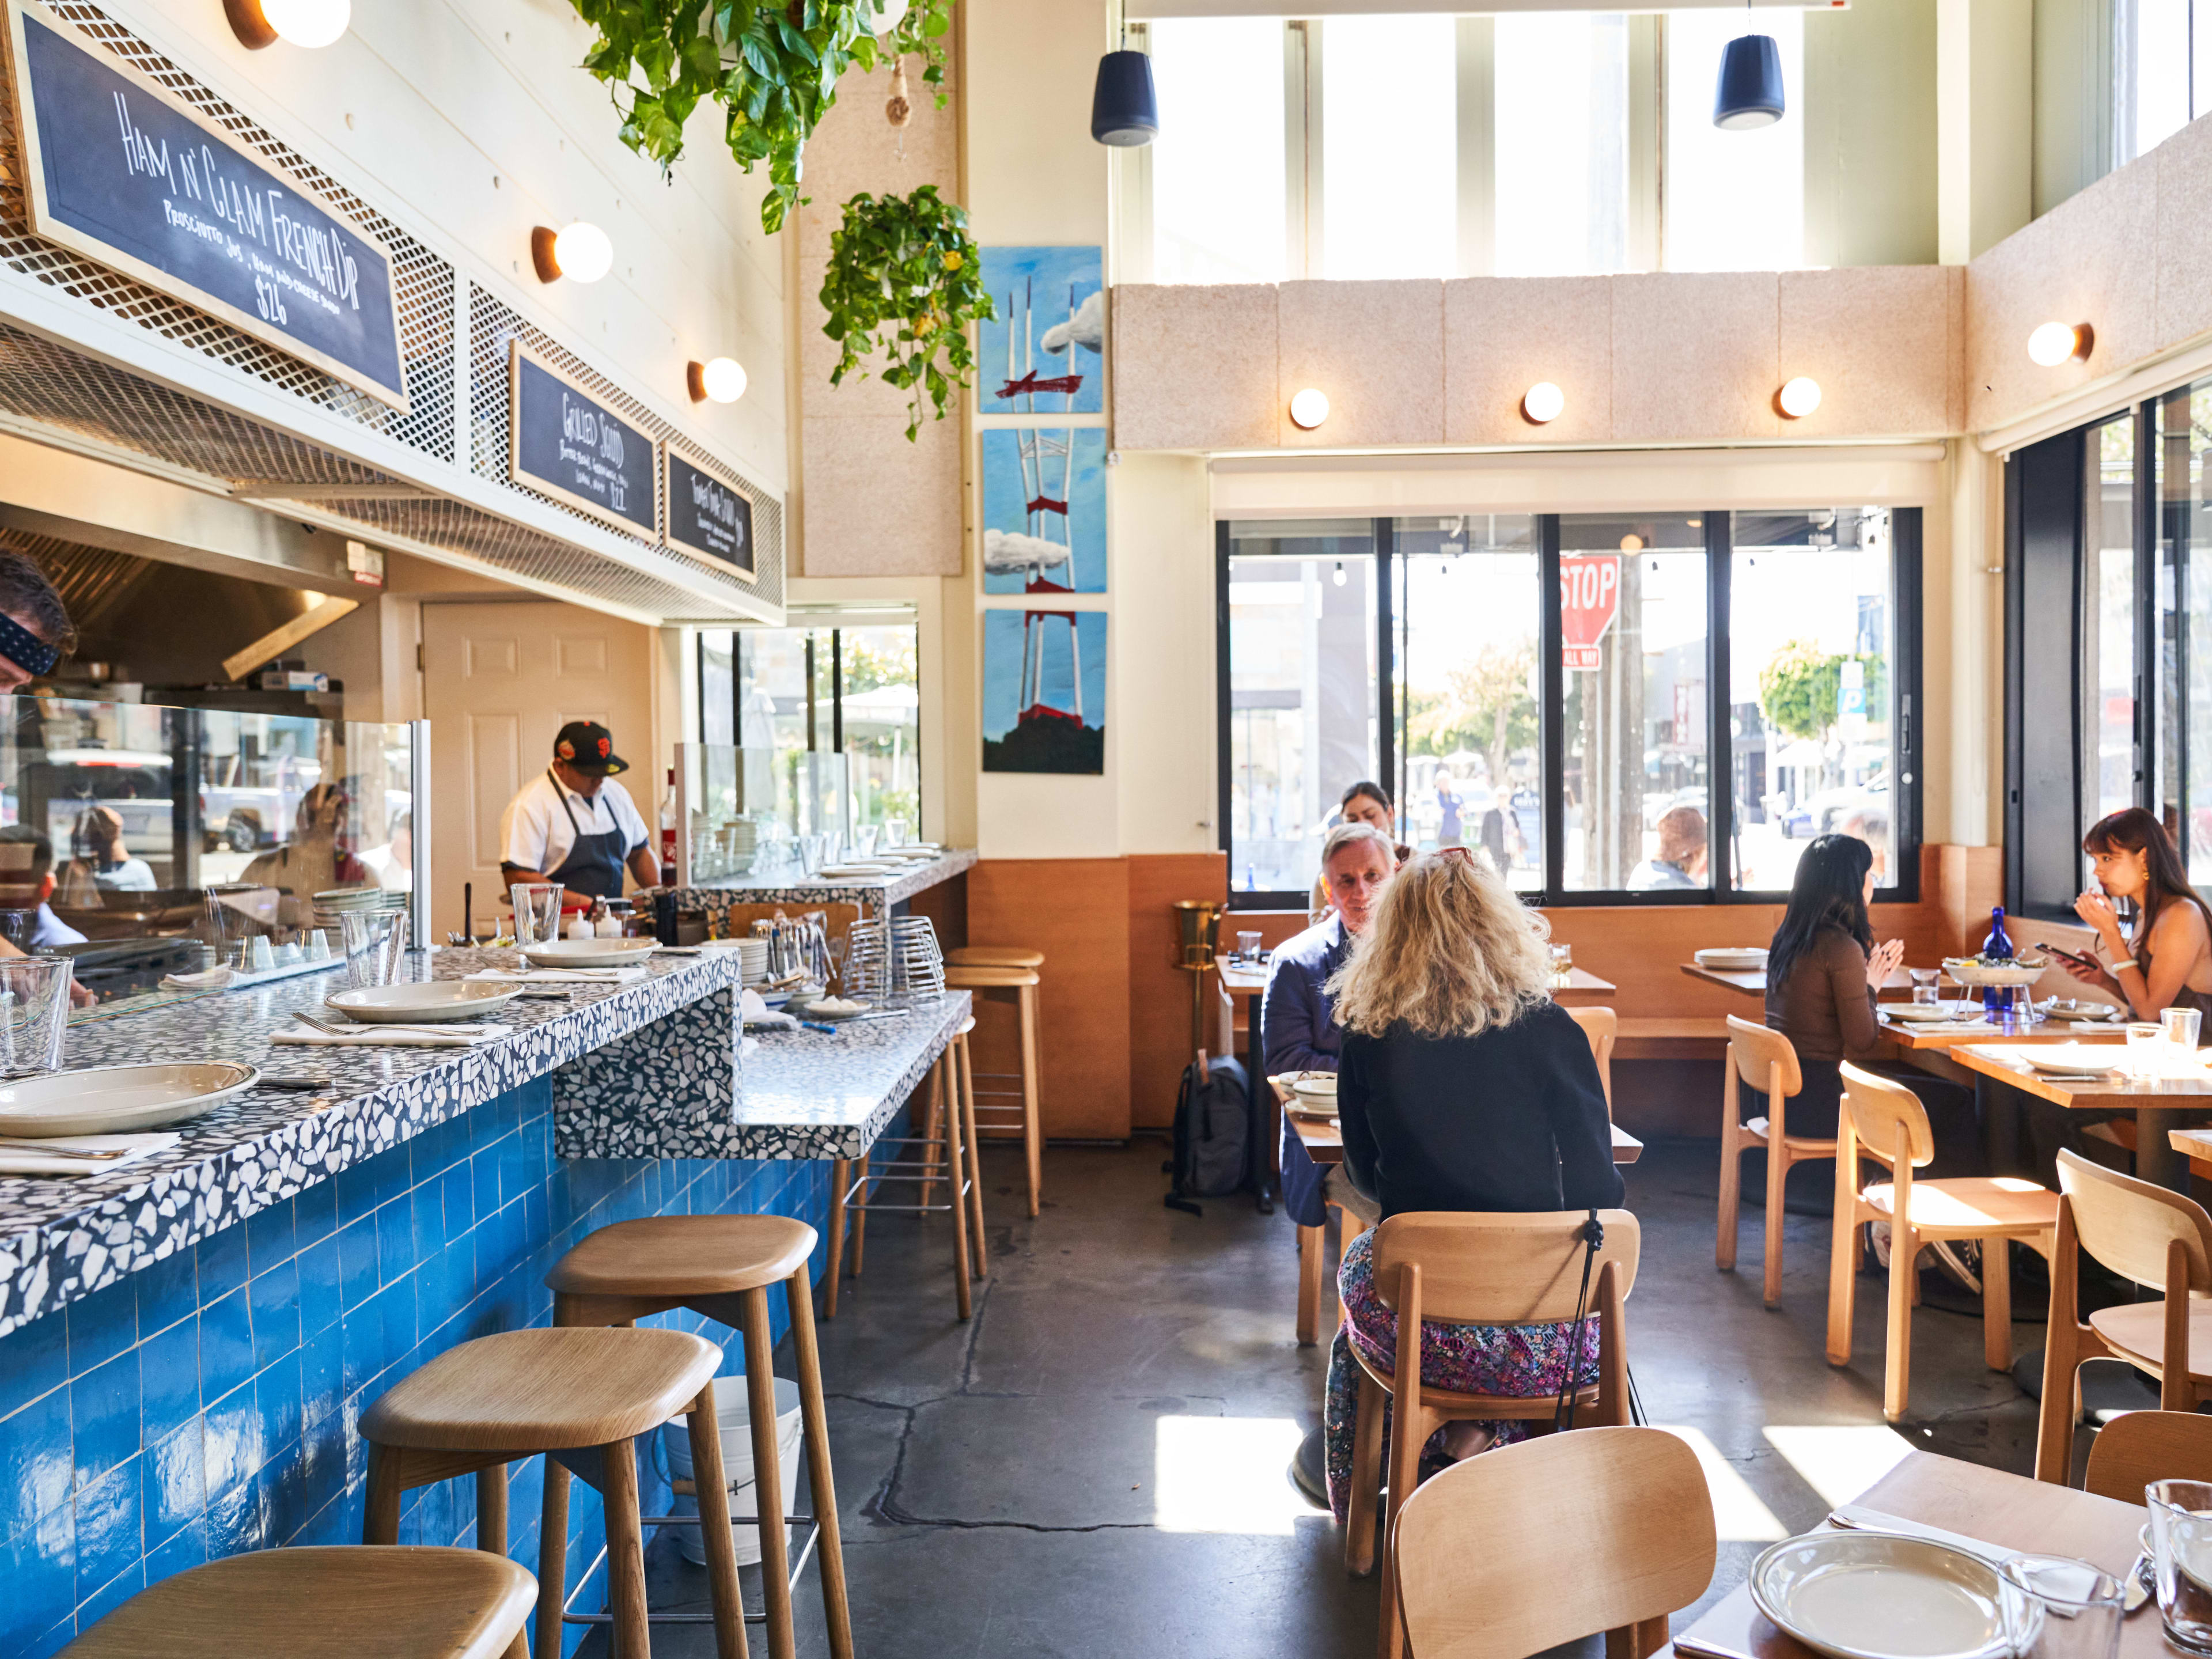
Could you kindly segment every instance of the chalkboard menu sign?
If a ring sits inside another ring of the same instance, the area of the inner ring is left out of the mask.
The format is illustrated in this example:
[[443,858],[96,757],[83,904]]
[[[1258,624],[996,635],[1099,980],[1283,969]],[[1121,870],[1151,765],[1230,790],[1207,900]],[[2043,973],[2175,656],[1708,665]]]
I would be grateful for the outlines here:
[[635,534],[658,540],[659,527],[656,502],[657,446],[652,439],[614,413],[565,374],[514,339],[510,354],[510,479]]
[[667,514],[665,544],[729,565],[737,575],[748,581],[756,580],[751,501],[735,481],[721,471],[695,463],[668,442],[663,446]]
[[204,311],[404,411],[407,407],[391,257],[386,248],[120,59],[33,0],[6,0],[9,56],[30,225],[35,233]]

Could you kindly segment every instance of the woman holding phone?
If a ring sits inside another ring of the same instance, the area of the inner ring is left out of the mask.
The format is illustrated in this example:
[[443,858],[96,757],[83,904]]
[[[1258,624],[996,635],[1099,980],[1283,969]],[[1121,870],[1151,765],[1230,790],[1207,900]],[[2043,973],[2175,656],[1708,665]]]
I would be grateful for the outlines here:
[[[2137,1021],[2156,1021],[2164,1008],[2179,1006],[2212,1012],[2212,913],[2191,884],[2174,845],[2157,817],[2142,807],[2131,807],[2100,819],[2083,839],[2100,890],[2084,892],[2075,902],[2076,915],[2095,930],[2105,964],[2061,956],[2061,963],[2073,978],[2112,991],[2128,1004]],[[2132,902],[2136,914],[2132,939],[2123,932],[2116,906],[2118,901]],[[2203,1030],[2199,1041],[2212,1040],[2212,1030]]]

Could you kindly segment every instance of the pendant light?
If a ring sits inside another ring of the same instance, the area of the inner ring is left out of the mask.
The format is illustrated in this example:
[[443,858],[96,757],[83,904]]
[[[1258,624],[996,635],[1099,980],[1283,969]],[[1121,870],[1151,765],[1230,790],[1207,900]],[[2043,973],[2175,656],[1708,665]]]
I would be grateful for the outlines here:
[[1747,130],[1769,125],[1781,118],[1786,107],[1779,48],[1774,37],[1748,33],[1730,41],[1724,51],[1718,78],[1713,119],[1716,126],[1723,130]]
[[1158,132],[1158,101],[1148,53],[1124,48],[1103,56],[1096,80],[1091,130],[1094,140],[1109,147],[1130,148],[1149,144]]

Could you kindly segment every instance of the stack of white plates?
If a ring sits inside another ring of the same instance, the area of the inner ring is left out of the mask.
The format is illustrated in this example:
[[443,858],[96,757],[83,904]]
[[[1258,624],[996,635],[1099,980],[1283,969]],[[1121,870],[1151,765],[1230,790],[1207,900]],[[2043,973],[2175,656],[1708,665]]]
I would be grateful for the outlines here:
[[739,956],[741,977],[744,983],[754,984],[764,981],[768,976],[769,957],[768,939],[755,938],[741,938],[734,943]]
[[1758,971],[1766,968],[1768,951],[1763,947],[1702,948],[1693,953],[1695,963],[1712,971]]
[[323,890],[313,895],[316,923],[327,927],[336,925],[343,915],[349,913],[393,914],[408,908],[410,895],[403,890],[386,890],[375,887],[359,887]]

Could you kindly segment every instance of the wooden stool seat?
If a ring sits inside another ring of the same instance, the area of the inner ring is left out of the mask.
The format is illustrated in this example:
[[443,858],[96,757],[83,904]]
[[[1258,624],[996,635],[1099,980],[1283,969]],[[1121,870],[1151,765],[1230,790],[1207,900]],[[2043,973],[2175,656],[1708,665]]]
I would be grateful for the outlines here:
[[1035,969],[1042,968],[1045,961],[1044,952],[1024,947],[998,945],[975,945],[957,948],[945,953],[947,966],[1000,966]]
[[793,1218],[771,1215],[670,1215],[615,1222],[587,1235],[559,1259],[544,1282],[559,1294],[674,1298],[731,1295],[784,1281],[811,1254],[817,1237],[809,1225]]
[[946,971],[948,988],[960,989],[1034,988],[1041,981],[1038,973],[1030,967],[1004,964],[955,964],[948,962]]
[[495,1659],[523,1654],[523,1634],[537,1592],[530,1572],[505,1558],[456,1547],[313,1547],[264,1550],[223,1558],[168,1577],[133,1596],[62,1650],[77,1659]]
[[[2087,1322],[2091,1330],[2119,1357],[2155,1377],[2163,1372],[2165,1309],[2162,1300],[2117,1305],[2089,1313]],[[2191,1300],[2188,1308],[2190,1381],[2212,1387],[2212,1302]]]
[[684,1413],[720,1368],[721,1350],[695,1334],[658,1329],[532,1328],[494,1334],[460,1344],[432,1359],[380,1396],[360,1419],[362,1437],[380,1444],[411,1450],[496,1451],[514,1455],[607,1443],[650,1432]]
[[[1981,1237],[1997,1229],[2051,1229],[2056,1226],[2058,1194],[2045,1188],[2011,1178],[1959,1177],[1912,1182],[1910,1190],[1910,1219],[1915,1230],[1929,1241],[1953,1237]],[[1895,1187],[1891,1183],[1881,1183],[1867,1188],[1861,1195],[1864,1204],[1887,1215],[1893,1215]]]

